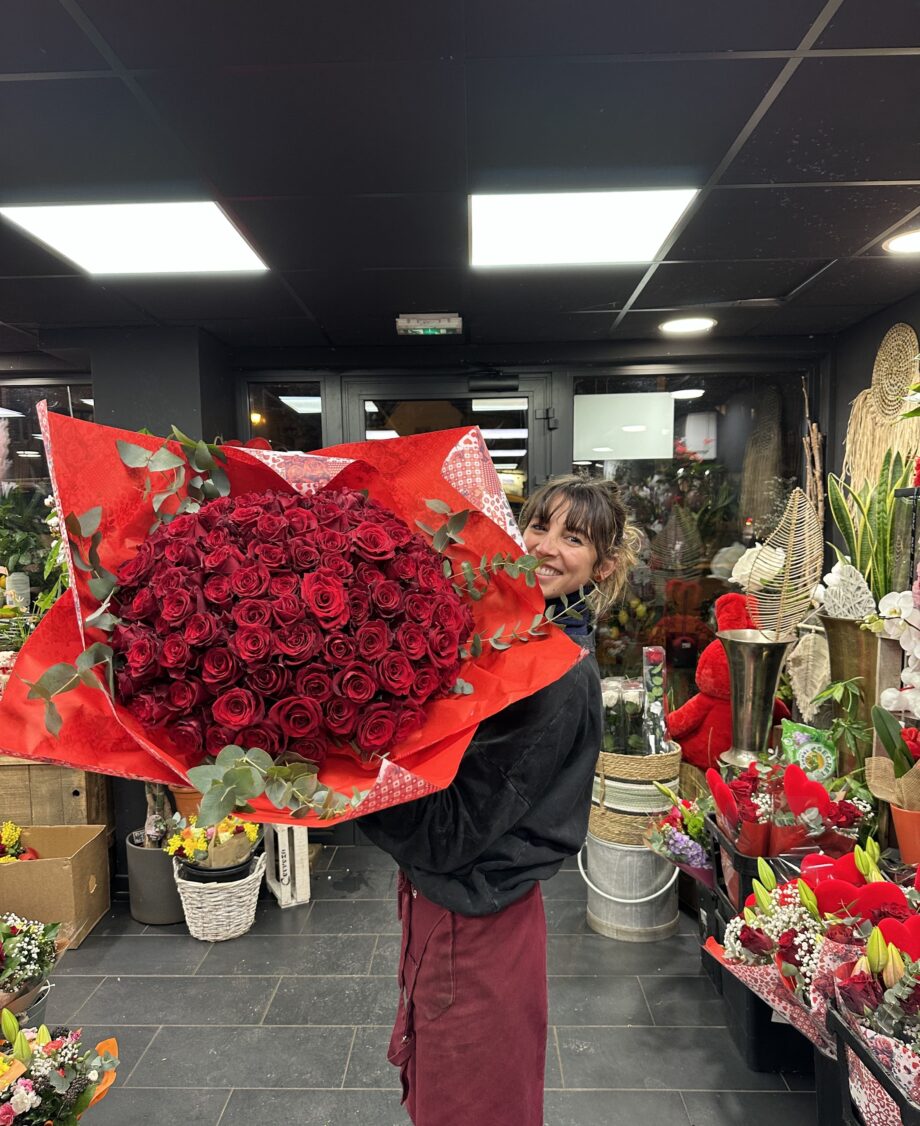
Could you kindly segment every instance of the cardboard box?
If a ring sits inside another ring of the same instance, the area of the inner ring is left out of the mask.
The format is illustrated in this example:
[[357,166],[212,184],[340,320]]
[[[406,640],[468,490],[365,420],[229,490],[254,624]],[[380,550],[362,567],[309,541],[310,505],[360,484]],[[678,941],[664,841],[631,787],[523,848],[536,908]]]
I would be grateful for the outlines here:
[[69,947],[77,947],[107,911],[110,905],[109,864],[106,825],[80,826],[35,826],[23,828],[22,841],[26,846],[35,848],[41,858],[37,860],[0,865],[0,911],[15,913],[25,918],[45,922],[62,922],[61,939]]

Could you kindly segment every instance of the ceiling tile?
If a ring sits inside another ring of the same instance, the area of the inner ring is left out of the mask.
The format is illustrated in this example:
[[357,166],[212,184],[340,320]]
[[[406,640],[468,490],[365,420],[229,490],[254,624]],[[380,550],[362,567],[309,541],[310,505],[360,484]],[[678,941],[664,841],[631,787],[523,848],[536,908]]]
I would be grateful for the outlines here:
[[4,219],[0,218],[0,276],[76,275],[78,271],[72,264],[47,250]]
[[822,335],[836,333],[851,327],[881,309],[880,305],[852,305],[828,307],[810,307],[797,303],[791,306],[771,311],[748,335]]
[[282,270],[465,266],[468,260],[468,203],[465,194],[442,193],[430,195],[402,195],[243,200],[231,201],[228,208],[271,268]]
[[918,179],[917,139],[905,116],[905,109],[920,102],[920,61],[915,57],[814,58],[801,64],[723,178],[728,183]]
[[346,193],[465,191],[464,153],[457,139],[463,135],[463,79],[461,67],[447,63],[386,64],[313,65],[275,71],[219,72],[161,72],[143,76],[142,84],[179,134],[200,159],[202,169],[215,183],[220,193],[227,196]]
[[733,0],[715,0],[689,4],[684,0],[655,0],[654,4],[630,4],[628,13],[608,0],[570,0],[564,5],[555,0],[466,0],[467,52],[471,56],[584,55],[668,52],[702,52],[789,49],[796,47],[823,6],[825,0],[773,0],[768,4],[746,4]]
[[159,68],[196,66],[205,58],[209,66],[264,66],[335,60],[436,59],[459,55],[462,47],[462,15],[459,0],[436,3],[425,0],[392,0],[375,4],[362,0],[337,0],[333,3],[307,3],[302,0],[260,0],[257,10],[246,3],[229,3],[225,0],[160,0],[155,4],[133,4],[120,0],[81,0],[81,7],[127,66]]
[[920,187],[829,187],[825,188],[783,188],[719,189],[711,193],[670,252],[670,260],[778,258],[824,259],[848,257],[920,204]]
[[487,343],[522,343],[550,341],[579,341],[607,339],[612,319],[610,315],[589,315],[554,313],[544,314],[534,311],[529,316],[526,312],[491,314],[486,312],[472,316],[467,326],[470,342],[474,344]]
[[645,266],[625,266],[563,269],[549,268],[534,270],[503,269],[471,271],[467,288],[467,309],[471,311],[519,314],[531,311],[539,313],[566,313],[619,308],[624,304],[645,272]]
[[32,326],[51,327],[55,326],[149,324],[149,319],[107,287],[82,277],[0,279],[0,320],[18,326]]
[[255,275],[198,275],[135,279],[112,279],[107,283],[112,292],[118,293],[159,320],[171,323],[194,323],[200,320],[267,317],[279,318],[303,316],[303,311],[297,302],[288,292],[278,277],[270,273]]
[[70,80],[0,83],[0,136],[2,140],[3,179],[0,189],[2,202],[79,201],[86,199],[110,201],[126,198],[150,198],[152,185],[173,187],[187,198],[190,181],[188,159],[180,153],[174,141],[149,119],[127,88],[117,79]]
[[916,0],[844,0],[843,5],[814,46],[830,49],[913,46],[920,46],[920,15]]
[[781,297],[799,285],[823,264],[819,261],[797,260],[786,261],[766,260],[665,263],[659,266],[637,300],[637,308],[655,309],[704,305],[708,303]]
[[34,352],[38,350],[38,344],[37,337],[32,334],[5,324],[0,323],[0,353],[19,353]]
[[916,258],[860,258],[834,263],[796,299],[796,305],[817,306],[837,306],[879,304],[885,306],[896,302],[920,290],[920,261]]
[[107,65],[80,29],[65,12],[58,0],[4,0],[0,17],[0,73],[21,74],[31,72],[47,73],[56,71],[108,69]]
[[395,335],[394,318],[401,313],[418,312],[462,312],[464,270],[369,270],[365,271],[318,271],[286,274],[286,278],[295,291],[326,328],[379,316],[390,325],[386,333]]
[[472,192],[550,191],[703,186],[778,73],[782,63],[775,60],[659,63],[614,61],[596,58],[483,61],[468,63],[469,145],[469,179]]

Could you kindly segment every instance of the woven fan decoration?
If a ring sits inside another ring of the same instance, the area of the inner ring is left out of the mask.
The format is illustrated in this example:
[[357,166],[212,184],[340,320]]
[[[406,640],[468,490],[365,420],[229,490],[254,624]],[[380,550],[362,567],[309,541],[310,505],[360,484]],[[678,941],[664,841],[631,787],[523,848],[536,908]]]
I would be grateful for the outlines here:
[[[748,608],[755,625],[773,640],[788,639],[793,635],[797,626],[813,612],[812,595],[821,578],[823,555],[823,532],[814,507],[800,488],[795,488],[791,494],[780,522],[765,541],[761,550],[754,559],[745,593]],[[782,552],[781,564],[777,566],[778,555]]]
[[660,595],[667,581],[678,578],[693,578],[702,573],[705,556],[702,542],[694,516],[679,504],[672,508],[668,521],[650,544],[651,566],[656,587]]
[[902,413],[909,404],[904,401],[910,387],[920,376],[918,357],[920,349],[916,332],[907,324],[897,323],[888,330],[879,347],[874,364],[871,385],[860,393],[853,401],[846,435],[842,473],[857,489],[868,481],[876,482],[886,448],[901,453],[906,460],[913,460],[920,448],[920,418],[901,419]]
[[822,704],[813,703],[814,697],[831,683],[829,651],[826,637],[816,632],[808,632],[803,635],[787,658],[786,669],[795,701],[805,722],[812,724],[821,710]]
[[862,573],[855,567],[848,564],[840,564],[836,566],[837,582],[833,585],[827,585],[824,601],[823,612],[828,616],[852,620],[860,620],[868,614],[874,614],[876,610],[876,603]]

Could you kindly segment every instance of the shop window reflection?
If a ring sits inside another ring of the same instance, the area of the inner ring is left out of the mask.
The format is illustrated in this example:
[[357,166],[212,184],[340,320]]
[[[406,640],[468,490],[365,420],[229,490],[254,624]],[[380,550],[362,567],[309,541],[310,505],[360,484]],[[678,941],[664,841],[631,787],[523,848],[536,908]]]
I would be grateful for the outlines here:
[[42,400],[46,400],[49,411],[66,415],[92,422],[94,414],[92,385],[85,383],[37,385],[25,385],[21,383],[0,384],[0,490],[5,495],[14,489],[40,492],[45,495],[50,489],[48,469],[38,423],[37,406]]
[[291,382],[263,383],[248,384],[248,403],[250,436],[266,438],[274,449],[310,452],[323,447],[322,424],[322,404],[319,382]]

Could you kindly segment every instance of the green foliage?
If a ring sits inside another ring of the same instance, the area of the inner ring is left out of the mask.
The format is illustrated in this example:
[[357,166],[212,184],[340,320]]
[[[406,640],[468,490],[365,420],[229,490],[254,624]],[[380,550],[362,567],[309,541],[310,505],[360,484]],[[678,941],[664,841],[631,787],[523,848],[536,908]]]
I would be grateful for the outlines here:
[[830,736],[839,749],[841,742],[851,754],[860,771],[864,766],[865,758],[871,746],[872,728],[862,720],[860,715],[863,699],[862,677],[856,677],[847,680],[833,681],[813,698],[812,703],[821,704],[832,701],[837,704],[836,713],[829,728]]
[[914,759],[901,734],[901,725],[893,714],[885,709],[875,705],[871,711],[871,715],[873,726],[894,767],[895,778],[901,777],[914,766]]

